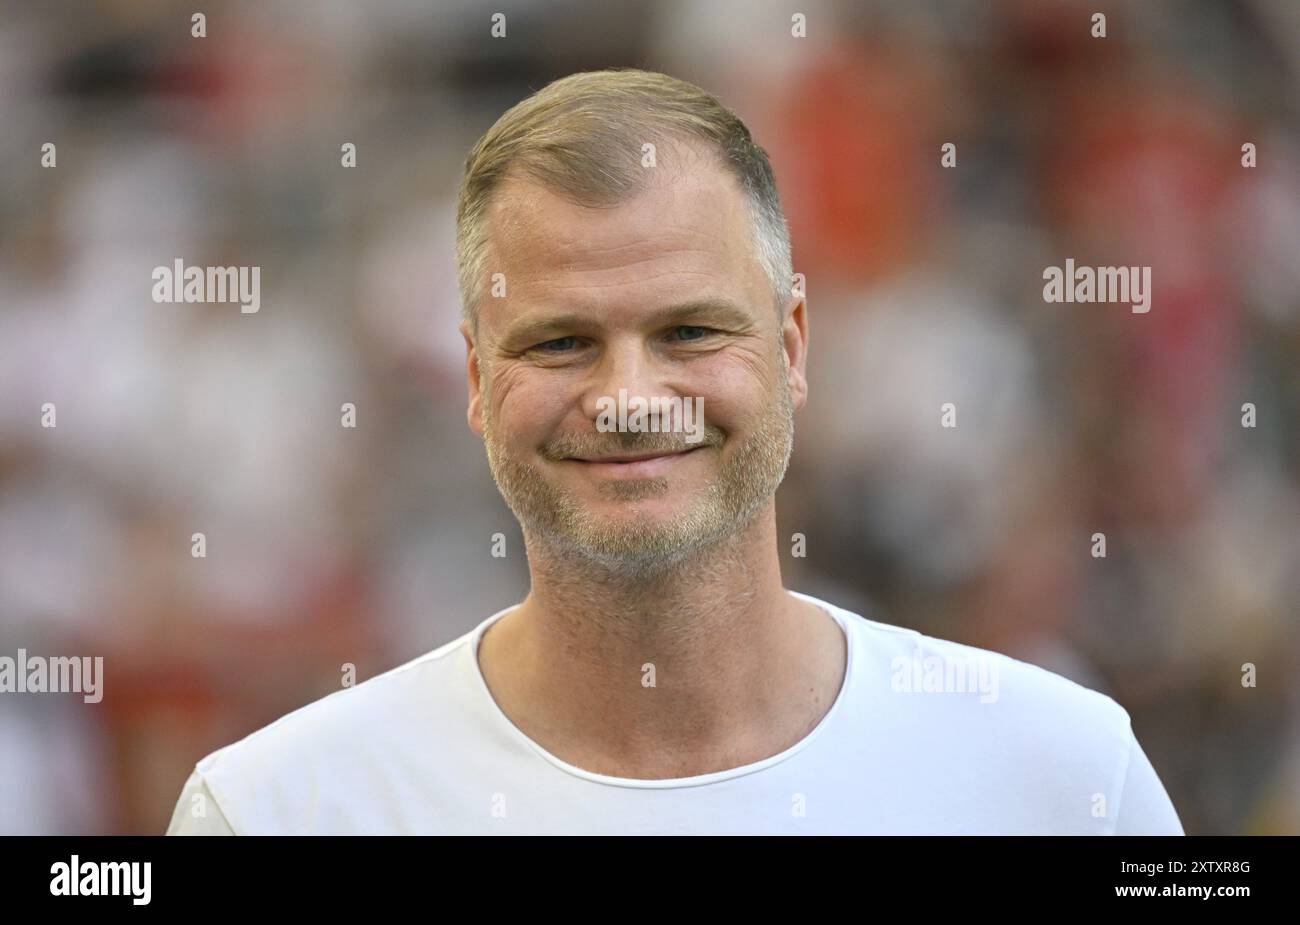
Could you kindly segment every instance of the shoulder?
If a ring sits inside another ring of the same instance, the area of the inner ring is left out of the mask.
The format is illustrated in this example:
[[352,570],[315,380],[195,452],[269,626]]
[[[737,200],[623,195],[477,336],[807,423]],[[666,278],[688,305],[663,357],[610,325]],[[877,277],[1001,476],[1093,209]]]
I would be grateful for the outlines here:
[[1111,697],[1047,669],[995,651],[940,638],[867,618],[836,607],[842,623],[852,632],[854,681],[866,702],[878,705],[898,723],[991,760],[1025,760],[1050,769],[1056,760],[1086,774],[1093,781],[1123,781],[1133,737],[1129,713]]
[[319,819],[324,792],[371,794],[379,783],[418,761],[429,740],[447,744],[459,734],[468,694],[465,657],[473,657],[469,646],[476,629],[432,651],[354,686],[336,691],[291,712],[239,740],[213,752],[198,761],[182,798],[200,786],[236,834],[302,830],[308,819]]

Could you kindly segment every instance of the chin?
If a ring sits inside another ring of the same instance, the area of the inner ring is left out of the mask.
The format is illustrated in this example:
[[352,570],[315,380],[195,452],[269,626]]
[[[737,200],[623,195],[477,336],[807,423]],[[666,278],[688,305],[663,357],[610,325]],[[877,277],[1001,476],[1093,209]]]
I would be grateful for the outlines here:
[[612,575],[645,579],[669,573],[683,561],[691,557],[693,547],[683,545],[645,542],[646,536],[642,534],[636,537],[634,543],[607,543],[595,548],[585,545],[578,546],[577,550],[582,558]]
[[637,528],[640,533],[660,528],[667,529],[687,516],[690,506],[679,496],[632,499],[603,499],[586,506],[586,512],[592,521],[614,528],[620,527]]

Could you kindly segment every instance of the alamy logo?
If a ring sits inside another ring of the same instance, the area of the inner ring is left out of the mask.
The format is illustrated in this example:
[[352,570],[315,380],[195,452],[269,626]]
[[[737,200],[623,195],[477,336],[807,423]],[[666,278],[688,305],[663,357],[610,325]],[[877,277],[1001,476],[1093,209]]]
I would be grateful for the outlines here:
[[1151,267],[1076,267],[1073,258],[1067,258],[1064,268],[1049,265],[1043,272],[1044,285],[1043,296],[1045,302],[1102,302],[1131,303],[1133,313],[1147,313],[1150,309],[1151,285]]
[[57,862],[50,867],[51,874],[50,893],[56,896],[133,896],[133,905],[149,905],[151,898],[151,862],[82,862],[75,853],[68,862]]
[[703,398],[661,397],[628,397],[627,389],[619,389],[618,397],[604,396],[597,399],[598,415],[596,425],[599,432],[639,432],[686,433],[686,443],[698,443],[703,437],[704,430],[703,413]]
[[173,267],[159,266],[153,270],[152,278],[155,282],[152,292],[153,301],[162,303],[240,302],[242,313],[256,313],[260,307],[260,266],[214,267],[184,266],[182,259],[176,258]]
[[83,702],[98,703],[102,699],[103,657],[52,657],[28,656],[25,649],[19,648],[16,657],[0,656],[0,693],[54,693],[73,692],[84,693]]
[[999,697],[998,664],[991,655],[976,654],[962,657],[943,657],[934,654],[926,655],[918,646],[909,657],[896,655],[891,662],[891,689],[897,693],[979,693],[981,703],[995,702]]

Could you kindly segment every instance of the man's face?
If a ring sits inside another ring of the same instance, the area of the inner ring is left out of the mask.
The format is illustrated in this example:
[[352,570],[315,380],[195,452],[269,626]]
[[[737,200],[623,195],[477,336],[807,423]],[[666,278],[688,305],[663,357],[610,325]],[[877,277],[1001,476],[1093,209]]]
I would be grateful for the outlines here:
[[[504,273],[506,297],[496,298],[484,289],[476,339],[463,327],[469,349],[470,426],[484,437],[493,477],[530,540],[623,575],[660,571],[737,532],[770,499],[785,472],[793,439],[792,411],[806,399],[803,369],[806,328],[801,300],[779,319],[769,282],[753,252],[751,220],[738,184],[722,167],[694,158],[673,173],[661,166],[649,189],[628,202],[605,209],[585,209],[530,181],[512,177],[499,188],[488,215],[492,243],[487,274]],[[633,397],[702,400],[704,432],[602,432],[596,424],[622,391]]]

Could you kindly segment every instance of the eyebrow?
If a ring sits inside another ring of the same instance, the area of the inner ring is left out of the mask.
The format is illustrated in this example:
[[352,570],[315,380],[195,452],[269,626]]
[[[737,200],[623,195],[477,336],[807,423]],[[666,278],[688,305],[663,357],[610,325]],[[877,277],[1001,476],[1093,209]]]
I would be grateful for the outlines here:
[[[729,300],[720,298],[710,298],[689,301],[665,307],[656,311],[647,319],[647,323],[656,326],[666,326],[691,321],[712,321],[736,327],[747,327],[753,324],[755,317],[741,306]],[[507,328],[502,337],[502,341],[513,342],[541,338],[556,331],[589,328],[593,325],[592,315],[568,312],[564,314],[520,319]]]

